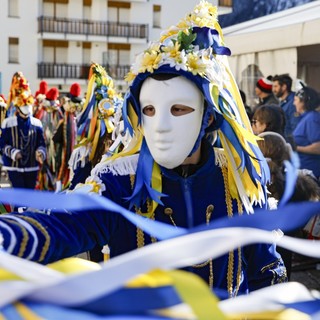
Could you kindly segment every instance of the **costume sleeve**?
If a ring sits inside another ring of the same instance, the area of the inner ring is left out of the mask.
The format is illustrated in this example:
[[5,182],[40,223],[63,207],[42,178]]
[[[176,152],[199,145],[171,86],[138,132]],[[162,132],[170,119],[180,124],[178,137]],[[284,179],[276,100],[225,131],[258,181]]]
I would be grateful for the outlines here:
[[80,163],[78,163],[76,169],[72,172],[74,172],[74,174],[70,183],[69,190],[73,190],[77,184],[82,183],[84,183],[87,177],[89,176],[92,169],[92,165],[91,162],[86,162],[88,163],[85,163],[84,167],[81,167]]
[[1,128],[0,145],[1,153],[15,161],[15,157],[18,152],[20,152],[20,150],[16,148],[13,147],[12,143],[11,132],[10,128],[7,127],[7,123],[6,119],[5,119],[2,124]]
[[115,213],[103,211],[92,211],[90,212],[48,212],[44,213],[30,212],[25,212],[21,215],[16,213],[0,215],[0,233],[3,237],[3,248],[11,254],[30,260],[36,261],[45,264],[52,262],[90,250],[98,243],[101,247],[107,243],[110,235],[109,229],[116,217]]
[[274,244],[257,244],[244,247],[244,257],[243,257],[246,268],[248,279],[248,285],[249,291],[253,291],[261,288],[276,284],[278,283],[287,282],[287,276],[286,269],[282,260],[281,256],[276,252],[276,248]]
[[43,159],[46,159],[46,144],[45,144],[43,128],[41,127],[37,127],[37,151],[41,153],[43,155]]

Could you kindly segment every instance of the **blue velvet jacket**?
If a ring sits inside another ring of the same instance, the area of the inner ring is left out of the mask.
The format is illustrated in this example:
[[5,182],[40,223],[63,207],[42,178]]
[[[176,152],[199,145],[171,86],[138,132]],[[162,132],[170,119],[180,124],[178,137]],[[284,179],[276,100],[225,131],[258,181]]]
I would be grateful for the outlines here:
[[[44,160],[46,157],[46,149],[41,121],[37,118],[31,117],[24,119],[17,115],[4,119],[1,127],[0,148],[2,152],[4,166],[7,170],[23,172],[39,170],[39,164],[36,159],[36,151],[41,152]],[[18,160],[14,160],[15,156],[19,151],[22,155],[22,159]]]
[[[50,215],[27,212],[22,215],[13,215],[27,224],[38,234],[38,244],[35,252],[31,257],[32,243],[27,243],[26,248],[22,251],[23,235],[22,226],[17,226],[16,221],[11,221],[8,215],[0,217],[0,231],[4,236],[4,247],[8,250],[9,245],[13,254],[20,255],[42,263],[48,263],[92,249],[97,243],[102,246],[108,243],[111,257],[119,255],[156,240],[138,230],[132,223],[114,212],[96,212],[56,213],[51,212]],[[204,224],[208,221],[206,213],[210,211],[210,220],[217,219],[228,215],[227,203],[233,206],[233,212],[238,212],[238,207],[235,202],[227,199],[222,170],[215,162],[215,154],[210,144],[205,144],[203,148],[203,158],[202,163],[191,170],[191,175],[182,176],[179,170],[169,170],[162,168],[162,177],[163,193],[170,195],[162,199],[164,206],[159,205],[153,215],[156,220],[186,228]],[[199,275],[206,281],[213,278],[213,288],[228,291],[230,296],[261,288],[276,283],[286,281],[286,272],[281,258],[275,250],[274,245],[258,244],[238,249],[211,262],[209,261],[197,266],[186,268]],[[100,177],[105,186],[104,196],[127,208],[129,203],[123,198],[130,196],[132,191],[132,175],[115,175],[108,170],[102,170]],[[14,247],[10,242],[10,227],[19,239]],[[2,227],[4,222],[8,228]]]

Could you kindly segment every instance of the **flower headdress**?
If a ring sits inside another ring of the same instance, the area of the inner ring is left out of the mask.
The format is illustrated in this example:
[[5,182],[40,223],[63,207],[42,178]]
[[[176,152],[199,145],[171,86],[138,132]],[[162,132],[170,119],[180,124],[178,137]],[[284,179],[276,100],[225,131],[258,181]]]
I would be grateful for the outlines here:
[[117,112],[121,108],[123,100],[120,94],[116,92],[112,78],[107,73],[103,67],[96,63],[92,63],[90,68],[88,88],[87,90],[86,97],[82,111],[78,118],[78,131],[77,135],[78,144],[76,147],[87,145],[91,145],[91,149],[89,157],[89,160],[92,160],[95,154],[99,140],[99,138],[104,136],[106,132],[111,134],[114,130],[115,124],[115,116]]
[[[142,83],[149,76],[153,74],[174,74],[183,76],[195,83],[204,96],[207,105],[198,139],[191,153],[196,150],[207,131],[217,130],[228,161],[228,177],[231,195],[235,199],[239,199],[243,204],[247,212],[252,212],[252,204],[257,202],[261,204],[265,202],[265,190],[264,186],[269,178],[268,166],[257,145],[257,138],[252,133],[250,124],[237,86],[230,70],[226,57],[231,51],[224,45],[222,32],[217,20],[217,8],[205,1],[201,1],[194,10],[176,25],[163,32],[159,41],[151,44],[148,49],[139,55],[126,78],[130,84],[130,88],[124,102],[123,111],[124,122],[130,131],[139,137],[141,148],[134,190],[131,199],[131,205],[141,206],[149,197],[153,200],[153,211],[157,203],[161,203],[161,183],[157,183],[161,179],[159,167],[153,160],[149,150],[140,132],[141,112],[138,100]],[[214,124],[207,128],[210,114],[214,116]]]
[[15,107],[19,107],[27,105],[33,105],[34,103],[34,98],[31,92],[28,81],[27,80],[24,76],[22,72],[16,72],[13,76],[9,94],[9,97],[7,103],[8,107],[11,107],[11,105]]

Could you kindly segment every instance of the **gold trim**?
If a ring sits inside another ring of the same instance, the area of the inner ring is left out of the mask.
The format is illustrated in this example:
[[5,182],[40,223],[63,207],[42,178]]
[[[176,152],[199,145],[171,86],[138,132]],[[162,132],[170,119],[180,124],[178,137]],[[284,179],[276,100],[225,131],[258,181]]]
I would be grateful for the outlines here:
[[22,235],[22,242],[21,240],[19,251],[17,255],[19,257],[23,257],[24,254],[26,250],[27,244],[29,240],[29,235],[25,227],[24,227],[16,221],[12,220],[10,220],[10,224],[11,223],[15,225],[21,229]]
[[42,233],[45,239],[45,242],[42,248],[40,256],[38,261],[41,262],[43,261],[48,251],[50,243],[51,238],[45,227],[42,226],[38,221],[33,218],[27,216],[17,215],[20,218],[30,223],[31,224]]

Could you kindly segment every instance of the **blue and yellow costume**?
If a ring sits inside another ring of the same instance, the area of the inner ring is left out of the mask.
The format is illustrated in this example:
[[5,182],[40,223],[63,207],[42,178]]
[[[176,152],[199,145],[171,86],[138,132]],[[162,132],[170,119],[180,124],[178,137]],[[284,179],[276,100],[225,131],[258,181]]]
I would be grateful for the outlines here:
[[[216,8],[203,0],[188,17],[162,36],[161,42],[153,44],[138,57],[127,78],[131,82],[131,86],[125,98],[122,112],[126,127],[134,134],[129,145],[121,152],[100,162],[93,170],[85,186],[140,215],[180,227],[190,228],[227,216],[231,218],[236,213],[252,213],[256,204],[263,206],[266,200],[265,184],[268,179],[267,165],[257,145],[256,138],[250,131],[250,125],[237,88],[231,74],[224,56],[231,53],[223,44],[221,31],[216,19]],[[91,211],[78,213],[62,212],[50,212],[50,215],[27,212],[22,215],[8,215],[0,219],[0,230],[4,236],[4,246],[6,250],[16,255],[44,263],[48,263],[92,249],[97,243],[101,246],[108,244],[111,257],[133,250],[156,241],[154,237],[147,235],[120,216],[112,212]],[[152,158],[141,129],[141,113],[139,103],[139,92],[143,81],[152,73],[173,73],[193,81],[204,95],[206,106],[198,139],[191,153],[201,145],[201,160],[199,164],[167,169],[159,166]],[[281,257],[276,253],[274,245],[257,244],[236,250],[215,260],[211,260],[189,267],[193,272],[199,274],[211,287],[222,290],[233,296],[287,280],[286,273]],[[216,130],[222,145],[223,149],[214,149],[205,138],[208,130]],[[206,129],[211,114],[215,120],[213,125]],[[81,186],[74,191],[81,190]]]

